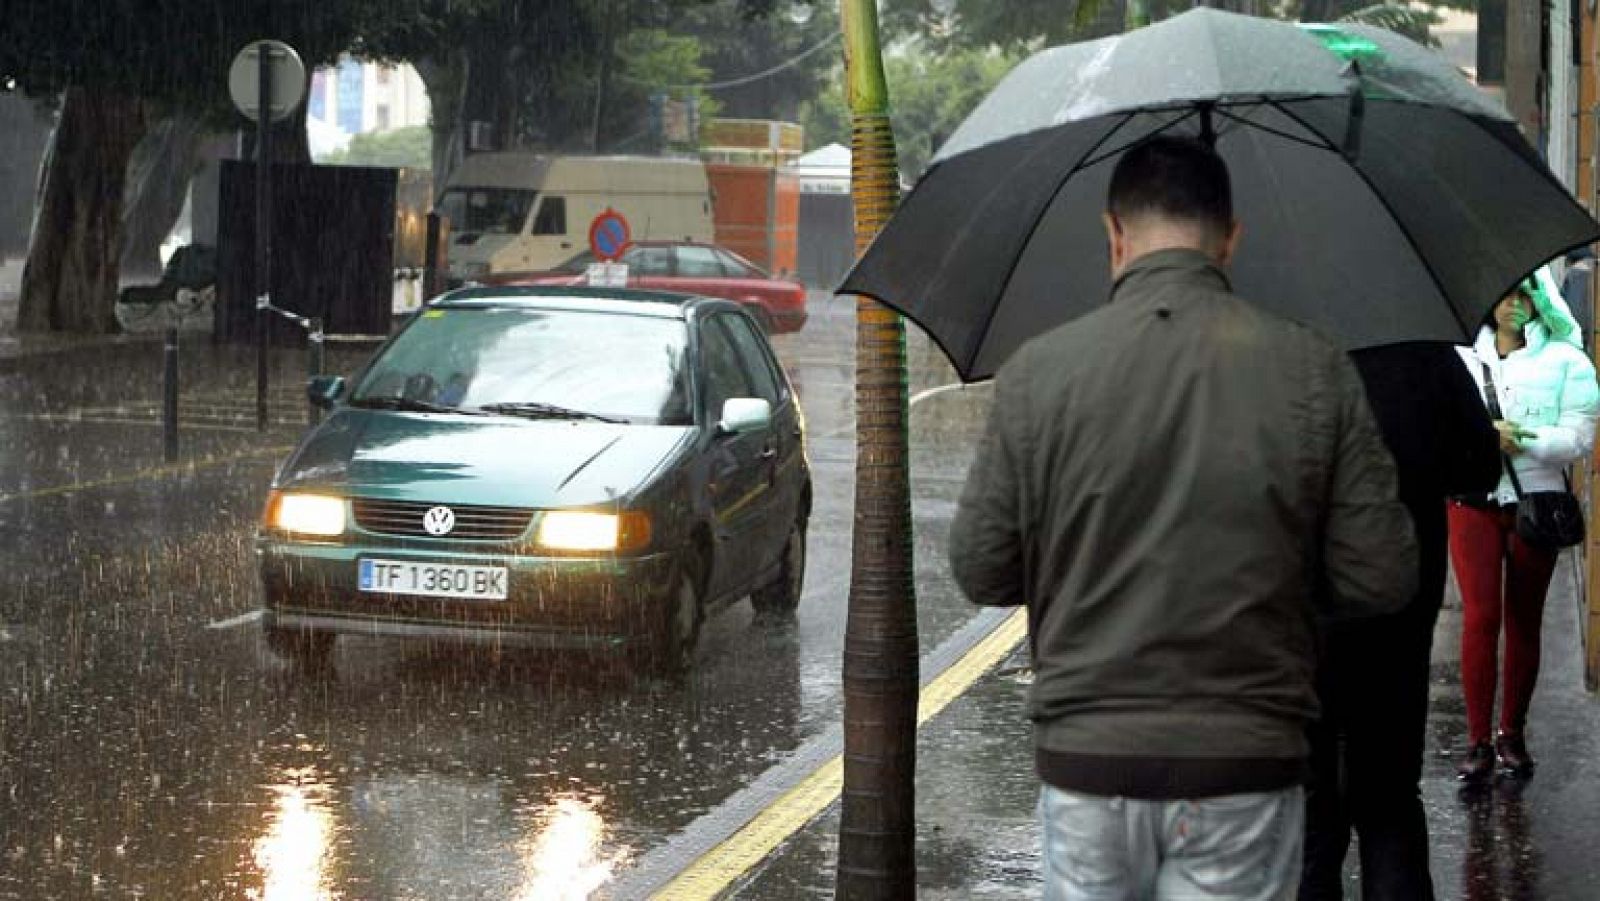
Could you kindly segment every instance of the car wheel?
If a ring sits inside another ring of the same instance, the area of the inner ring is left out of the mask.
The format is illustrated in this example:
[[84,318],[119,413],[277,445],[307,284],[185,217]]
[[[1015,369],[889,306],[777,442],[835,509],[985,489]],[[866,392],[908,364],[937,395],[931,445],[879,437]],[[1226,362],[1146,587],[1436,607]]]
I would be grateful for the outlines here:
[[777,577],[770,583],[752,593],[751,604],[758,616],[770,616],[791,614],[797,607],[802,593],[806,558],[806,530],[804,521],[798,521],[792,527],[787,541]]
[[279,657],[300,668],[318,670],[326,668],[330,662],[335,641],[335,635],[307,630],[282,628],[274,626],[263,626],[263,635],[268,648]]
[[689,566],[679,567],[675,588],[664,605],[649,644],[649,668],[656,674],[670,676],[680,675],[691,669],[703,619],[703,613],[700,584],[697,572]]

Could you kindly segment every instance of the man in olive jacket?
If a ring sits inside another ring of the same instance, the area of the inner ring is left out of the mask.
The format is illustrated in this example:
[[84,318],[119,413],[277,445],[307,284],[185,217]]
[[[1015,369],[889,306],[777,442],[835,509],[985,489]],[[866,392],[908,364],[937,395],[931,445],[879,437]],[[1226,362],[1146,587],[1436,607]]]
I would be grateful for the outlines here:
[[1346,355],[1316,332],[1271,315],[1232,294],[1224,269],[1238,240],[1226,165],[1210,148],[1187,138],[1157,137],[1125,153],[1112,176],[1106,215],[1114,285],[1109,305],[1030,341],[999,371],[987,434],[970,472],[950,536],[953,573],[965,594],[978,605],[1027,605],[1035,678],[1028,704],[1035,731],[1047,898],[1293,898],[1300,875],[1308,726],[1318,712],[1314,682],[1316,616],[1378,614],[1402,608],[1416,585],[1417,561],[1411,521],[1397,498],[1395,469],[1365,400],[1362,383]]

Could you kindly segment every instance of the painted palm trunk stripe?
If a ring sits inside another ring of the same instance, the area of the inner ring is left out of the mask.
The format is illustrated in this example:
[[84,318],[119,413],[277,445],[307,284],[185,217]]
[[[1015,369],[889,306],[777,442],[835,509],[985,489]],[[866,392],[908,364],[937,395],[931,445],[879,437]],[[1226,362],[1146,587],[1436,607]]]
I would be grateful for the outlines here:
[[[643,856],[634,868],[607,891],[609,898],[711,899],[728,888],[838,799],[843,784],[842,732],[837,725],[812,739],[785,762],[768,772],[662,846]],[[918,725],[923,726],[1015,648],[1026,635],[1026,616],[1023,610],[985,609],[922,660],[922,672],[933,675],[924,678],[918,706]]]

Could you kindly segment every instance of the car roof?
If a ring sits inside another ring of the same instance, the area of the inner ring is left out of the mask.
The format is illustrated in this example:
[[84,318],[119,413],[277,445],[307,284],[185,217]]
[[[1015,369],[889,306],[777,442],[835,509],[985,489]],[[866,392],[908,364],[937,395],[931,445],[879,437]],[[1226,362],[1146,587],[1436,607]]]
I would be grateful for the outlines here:
[[428,306],[434,309],[517,308],[606,312],[662,318],[685,319],[689,309],[704,306],[726,306],[737,309],[738,305],[724,300],[674,292],[582,286],[527,286],[510,285],[470,287],[454,290],[432,301]]

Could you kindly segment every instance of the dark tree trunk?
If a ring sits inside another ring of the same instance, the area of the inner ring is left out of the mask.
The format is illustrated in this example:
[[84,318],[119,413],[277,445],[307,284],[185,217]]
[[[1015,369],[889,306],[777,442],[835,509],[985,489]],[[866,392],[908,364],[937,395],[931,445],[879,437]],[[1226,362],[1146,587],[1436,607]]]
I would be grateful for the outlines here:
[[514,146],[517,133],[517,87],[506,75],[513,65],[513,49],[502,35],[479,35],[468,47],[468,59],[464,69],[466,83],[462,91],[462,102],[459,118],[461,123],[483,122],[489,124],[491,149],[504,150]]
[[73,87],[65,95],[47,166],[44,189],[24,272],[17,324],[19,330],[106,333],[117,331],[114,306],[118,285],[122,230],[122,207],[128,162],[146,127],[144,105],[135,97]]
[[35,202],[38,194],[38,178],[45,145],[50,135],[50,122],[38,109],[35,102],[19,94],[0,94],[0,259],[24,254],[27,249]]
[[465,73],[465,58],[458,53],[446,58],[429,58],[417,61],[415,65],[428,94],[430,105],[430,128],[432,139],[432,181],[435,201],[441,195],[451,173],[457,164],[461,137],[461,118],[459,114],[463,104],[461,96]]
[[182,213],[191,181],[200,163],[200,149],[205,136],[197,118],[180,113],[155,123],[136,149],[129,167],[123,214],[124,241],[120,272],[124,278],[159,278],[162,266],[158,250]]

